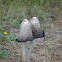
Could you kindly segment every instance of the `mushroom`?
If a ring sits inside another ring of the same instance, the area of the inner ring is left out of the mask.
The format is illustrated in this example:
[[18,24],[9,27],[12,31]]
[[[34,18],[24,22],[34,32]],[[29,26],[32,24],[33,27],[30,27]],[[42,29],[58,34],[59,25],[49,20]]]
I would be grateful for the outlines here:
[[34,39],[40,38],[44,37],[45,40],[45,34],[44,30],[41,29],[39,19],[37,17],[33,17],[32,19],[31,17],[30,24],[31,22],[32,32]]
[[26,48],[26,42],[29,41],[30,41],[29,53],[28,51],[29,55],[30,55],[32,47],[33,35],[32,34],[31,23],[26,19],[25,19],[21,22],[20,27],[19,37],[15,40],[18,42],[22,42],[23,46],[23,60],[24,62],[28,62],[29,58],[27,61]]
[[[43,36],[45,42],[45,35],[44,30],[41,29],[39,19],[36,17],[34,17],[30,19],[31,27],[32,31],[33,39],[42,38]],[[29,62],[30,55],[32,48],[33,42],[30,43],[30,48],[29,49],[31,50],[28,51],[27,62]]]

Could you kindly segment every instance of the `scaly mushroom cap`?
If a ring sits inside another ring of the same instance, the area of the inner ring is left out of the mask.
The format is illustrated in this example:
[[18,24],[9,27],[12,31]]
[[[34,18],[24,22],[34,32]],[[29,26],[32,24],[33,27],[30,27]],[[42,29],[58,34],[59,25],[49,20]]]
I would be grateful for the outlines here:
[[37,17],[33,17],[32,19],[31,17],[30,24],[31,22],[32,32],[34,39],[36,38],[40,38],[44,37],[45,33],[44,35],[44,30],[41,29],[39,19]]
[[32,30],[31,27],[31,23],[26,19],[24,19],[21,23],[20,27],[19,38],[15,40],[18,42],[22,42],[31,41],[33,40]]

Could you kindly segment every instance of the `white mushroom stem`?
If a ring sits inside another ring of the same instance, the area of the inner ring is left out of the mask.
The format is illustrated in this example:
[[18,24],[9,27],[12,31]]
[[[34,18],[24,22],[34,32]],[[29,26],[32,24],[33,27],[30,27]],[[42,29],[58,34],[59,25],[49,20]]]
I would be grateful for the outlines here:
[[30,43],[27,55],[27,62],[29,62],[30,56],[32,49],[33,41],[30,41]]
[[26,62],[26,42],[22,42],[23,46],[23,62]]

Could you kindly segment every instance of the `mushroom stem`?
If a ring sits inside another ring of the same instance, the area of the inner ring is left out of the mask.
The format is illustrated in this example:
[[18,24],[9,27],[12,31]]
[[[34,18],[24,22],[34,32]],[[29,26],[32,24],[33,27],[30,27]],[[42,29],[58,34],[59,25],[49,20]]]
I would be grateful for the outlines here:
[[29,62],[30,56],[32,49],[33,41],[31,41],[29,47],[27,55],[27,62]]
[[44,44],[45,40],[45,37],[46,36],[42,37],[43,41]]
[[23,62],[26,62],[26,42],[22,42],[23,46]]

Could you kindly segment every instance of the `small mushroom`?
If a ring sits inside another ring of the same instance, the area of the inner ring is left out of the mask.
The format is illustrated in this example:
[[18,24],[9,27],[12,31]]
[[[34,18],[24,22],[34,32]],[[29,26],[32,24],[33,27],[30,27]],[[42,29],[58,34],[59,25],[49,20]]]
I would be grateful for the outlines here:
[[37,17],[33,17],[32,19],[31,17],[30,24],[31,22],[32,32],[34,39],[39,38],[40,38],[44,37],[45,39],[45,34],[44,30],[41,29],[39,19]]
[[21,22],[20,26],[20,30],[18,39],[16,39],[17,42],[21,42],[32,41],[33,39],[32,31],[31,27],[31,23],[26,19],[25,19]]
[[29,41],[30,41],[30,45],[28,53],[29,53],[29,57],[30,56],[32,47],[33,35],[32,34],[31,23],[26,19],[24,19],[21,23],[20,28],[19,37],[15,40],[18,42],[22,42],[23,46],[23,60],[24,62],[28,62],[29,58],[27,59],[28,54],[27,56],[26,52],[26,42]]

